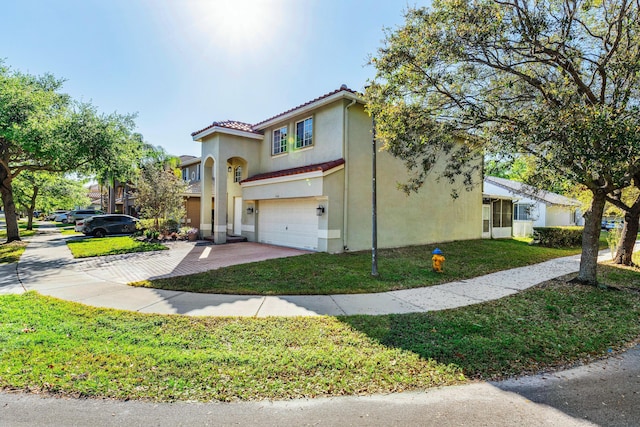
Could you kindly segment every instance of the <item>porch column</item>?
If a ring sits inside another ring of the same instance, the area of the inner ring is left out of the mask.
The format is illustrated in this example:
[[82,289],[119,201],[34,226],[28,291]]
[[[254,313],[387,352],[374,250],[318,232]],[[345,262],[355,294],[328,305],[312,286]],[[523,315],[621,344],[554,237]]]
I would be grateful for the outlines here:
[[214,243],[219,244],[226,243],[227,231],[227,174],[228,176],[226,162],[217,161],[215,165],[216,173],[216,178],[214,183],[216,196],[215,201],[215,213],[213,223],[213,229]]
[[208,158],[202,165],[201,178],[200,217],[200,229],[201,237],[208,237],[212,235],[212,226],[211,203],[213,192],[213,168],[215,163],[212,158]]

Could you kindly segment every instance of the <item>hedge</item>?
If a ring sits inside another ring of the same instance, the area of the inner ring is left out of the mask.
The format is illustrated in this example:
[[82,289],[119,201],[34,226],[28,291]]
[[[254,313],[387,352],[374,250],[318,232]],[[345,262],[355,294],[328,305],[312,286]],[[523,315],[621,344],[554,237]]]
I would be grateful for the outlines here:
[[533,227],[533,238],[534,244],[546,247],[558,248],[571,247],[577,247],[581,246],[582,242],[583,227],[571,226],[567,227]]

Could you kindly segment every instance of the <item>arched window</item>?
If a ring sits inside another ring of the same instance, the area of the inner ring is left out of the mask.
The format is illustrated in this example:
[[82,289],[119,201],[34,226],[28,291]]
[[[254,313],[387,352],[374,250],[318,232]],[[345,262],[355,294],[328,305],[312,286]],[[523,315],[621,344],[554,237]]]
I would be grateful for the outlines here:
[[237,166],[235,169],[234,174],[234,182],[238,183],[239,182],[242,180],[242,168],[241,166]]

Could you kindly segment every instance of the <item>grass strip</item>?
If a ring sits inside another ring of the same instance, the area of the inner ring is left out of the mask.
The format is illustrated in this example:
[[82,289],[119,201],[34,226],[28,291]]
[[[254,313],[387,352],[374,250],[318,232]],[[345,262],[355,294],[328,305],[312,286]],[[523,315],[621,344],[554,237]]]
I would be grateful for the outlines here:
[[425,388],[460,382],[464,377],[490,379],[563,367],[609,354],[623,348],[640,335],[640,275],[637,271],[601,266],[602,280],[622,290],[602,289],[555,281],[500,300],[447,311],[401,315],[298,318],[220,318],[153,315],[88,307],[34,294],[0,296],[0,388],[78,396],[165,401],[188,400],[287,399],[291,398],[382,393]]
[[0,244],[0,264],[5,263],[13,263],[18,262],[21,256],[24,252],[28,242],[20,241],[13,241],[15,242]]
[[[474,277],[506,269],[539,263],[554,258],[580,253],[580,248],[557,249],[532,246],[522,241],[506,239],[502,240],[480,240],[460,241],[430,245],[378,250],[378,261],[379,277],[371,277],[371,252],[365,252],[334,254],[316,253],[227,267],[191,275],[130,283],[135,286],[192,292],[264,295],[299,295],[310,294],[323,295],[330,294],[379,292],[428,286]],[[437,245],[444,253],[446,258],[444,273],[439,274],[432,271],[432,252]]]
[[117,237],[93,238],[87,238],[75,240],[68,240],[67,245],[75,258],[80,258],[129,253],[138,252],[143,252],[169,249],[161,244],[144,242],[136,240],[128,236],[115,236]]

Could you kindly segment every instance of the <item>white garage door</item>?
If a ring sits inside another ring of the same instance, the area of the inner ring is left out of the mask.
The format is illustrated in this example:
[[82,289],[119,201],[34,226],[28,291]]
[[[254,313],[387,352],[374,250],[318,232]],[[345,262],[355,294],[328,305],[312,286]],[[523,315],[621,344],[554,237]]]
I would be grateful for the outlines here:
[[318,238],[318,218],[315,211],[319,203],[312,199],[283,199],[281,200],[261,200],[259,204],[258,225],[258,240],[263,243],[306,249],[316,250]]

